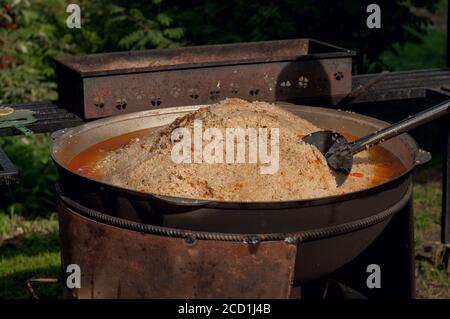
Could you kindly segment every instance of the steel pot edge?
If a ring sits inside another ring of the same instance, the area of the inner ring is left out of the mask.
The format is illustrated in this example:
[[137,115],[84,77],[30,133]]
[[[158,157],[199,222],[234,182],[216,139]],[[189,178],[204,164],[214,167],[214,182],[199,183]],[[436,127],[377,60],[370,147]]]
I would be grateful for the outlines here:
[[[205,200],[170,196],[151,193],[145,193],[120,187],[90,178],[70,170],[58,159],[58,152],[62,146],[75,136],[102,126],[108,126],[114,123],[153,116],[192,112],[207,105],[189,106],[144,111],[115,116],[86,123],[73,128],[61,130],[52,134],[53,141],[51,149],[51,157],[58,169],[62,172],[95,185],[101,189],[113,192],[118,192],[139,200],[159,201],[177,210],[182,209],[212,208],[231,209],[245,209],[252,210],[265,209],[265,210],[325,205],[374,194],[386,189],[395,187],[403,182],[412,172],[416,166],[424,164],[431,159],[431,154],[421,149],[413,138],[408,134],[404,134],[396,138],[402,140],[412,153],[413,157],[412,165],[406,169],[404,173],[392,179],[374,187],[345,194],[311,199],[280,201],[258,201],[250,202],[228,201]],[[276,102],[276,104],[288,108],[303,108],[318,115],[333,113],[344,118],[351,118],[373,127],[379,128],[386,127],[389,123],[370,117],[340,110],[299,105],[283,102]]]

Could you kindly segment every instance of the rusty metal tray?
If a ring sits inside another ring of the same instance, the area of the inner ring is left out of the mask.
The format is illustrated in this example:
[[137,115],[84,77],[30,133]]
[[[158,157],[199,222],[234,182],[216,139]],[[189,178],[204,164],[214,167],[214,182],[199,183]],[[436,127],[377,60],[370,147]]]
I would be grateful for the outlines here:
[[119,114],[158,108],[186,105],[195,105],[212,103],[226,97],[237,97],[249,100],[280,101],[298,101],[304,98],[324,97],[333,102],[337,102],[351,91],[352,51],[311,39],[295,39],[289,40],[202,46],[167,49],[109,53],[80,56],[70,56],[56,59],[59,97],[59,105],[86,119],[94,119]]

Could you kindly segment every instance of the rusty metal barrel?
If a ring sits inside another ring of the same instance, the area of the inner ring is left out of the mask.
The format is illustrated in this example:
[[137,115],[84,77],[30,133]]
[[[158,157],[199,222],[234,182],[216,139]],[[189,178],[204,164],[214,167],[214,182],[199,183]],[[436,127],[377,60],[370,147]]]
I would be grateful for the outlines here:
[[66,288],[64,296],[74,298],[288,298],[291,293],[297,248],[295,244],[280,240],[268,241],[253,244],[235,241],[215,240],[200,240],[145,233],[102,223],[79,214],[60,195],[58,200],[63,270],[70,264],[77,264],[81,271],[81,287],[72,289]]

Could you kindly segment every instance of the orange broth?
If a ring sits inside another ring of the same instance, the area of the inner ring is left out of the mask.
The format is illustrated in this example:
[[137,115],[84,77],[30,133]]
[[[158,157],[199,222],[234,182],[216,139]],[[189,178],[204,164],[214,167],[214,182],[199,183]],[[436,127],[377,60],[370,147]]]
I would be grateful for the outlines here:
[[[69,162],[68,167],[71,170],[84,176],[100,180],[103,174],[95,169],[95,164],[100,160],[106,157],[109,152],[116,150],[134,141],[147,135],[158,128],[150,128],[132,132],[111,138],[96,144],[88,148],[77,155]],[[406,171],[405,167],[397,157],[389,151],[381,146],[374,146],[368,150],[370,160],[375,164],[375,171],[371,186],[379,185],[400,175]],[[357,139],[357,137],[346,133],[341,133],[350,141]],[[350,174],[354,177],[363,177],[362,173],[354,171]]]

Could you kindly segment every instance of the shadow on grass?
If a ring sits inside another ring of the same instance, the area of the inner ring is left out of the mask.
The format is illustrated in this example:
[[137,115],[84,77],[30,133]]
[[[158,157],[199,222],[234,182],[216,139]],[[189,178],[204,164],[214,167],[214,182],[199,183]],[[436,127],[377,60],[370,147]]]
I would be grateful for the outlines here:
[[[27,286],[27,280],[33,278],[57,278],[60,274],[60,269],[59,265],[55,265],[46,267],[36,268],[24,271],[13,271],[10,275],[0,276],[0,299],[29,299],[33,297]],[[34,283],[33,288],[36,295],[41,299],[58,299],[62,297],[62,282],[52,283],[48,284],[44,283]]]
[[[27,280],[33,278],[55,278],[60,277],[60,258],[58,234],[56,230],[48,233],[42,233],[32,232],[13,237],[3,242],[0,247],[0,299],[23,298],[33,298],[27,287]],[[62,287],[61,283],[53,284],[34,283],[33,286],[37,295],[41,298],[61,298],[62,294]]]
[[424,185],[431,183],[437,182],[440,185],[442,182],[442,177],[443,173],[442,168],[442,163],[435,163],[434,165],[421,167],[416,168],[415,172],[414,173],[414,183]]
[[59,253],[60,248],[59,241],[59,236],[57,231],[53,231],[44,234],[35,232],[25,233],[8,239],[0,243],[0,256],[4,259],[27,256],[31,257],[45,252],[52,253]]

